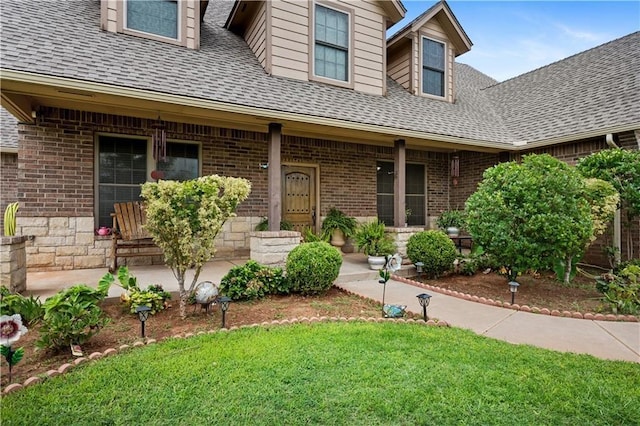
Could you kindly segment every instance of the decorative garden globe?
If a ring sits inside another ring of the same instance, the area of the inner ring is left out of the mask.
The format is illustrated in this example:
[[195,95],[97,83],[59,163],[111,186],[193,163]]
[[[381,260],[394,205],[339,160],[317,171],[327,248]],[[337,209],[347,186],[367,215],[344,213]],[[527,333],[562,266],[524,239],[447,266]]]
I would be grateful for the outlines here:
[[196,303],[203,305],[209,305],[215,301],[219,293],[219,285],[214,283],[210,281],[205,281],[198,283],[195,289],[195,297]]

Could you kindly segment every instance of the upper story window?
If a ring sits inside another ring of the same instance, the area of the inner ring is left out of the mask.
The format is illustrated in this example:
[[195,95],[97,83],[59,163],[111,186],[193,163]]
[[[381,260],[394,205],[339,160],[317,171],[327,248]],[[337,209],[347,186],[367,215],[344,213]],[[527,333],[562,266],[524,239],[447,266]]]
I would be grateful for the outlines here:
[[179,18],[179,9],[177,0],[126,0],[126,28],[130,29],[173,39],[178,39]]
[[441,97],[445,97],[445,44],[422,36],[422,93]]
[[314,72],[315,76],[324,77],[345,82],[349,82],[350,52],[350,14],[331,8],[320,5],[315,5],[315,21]]

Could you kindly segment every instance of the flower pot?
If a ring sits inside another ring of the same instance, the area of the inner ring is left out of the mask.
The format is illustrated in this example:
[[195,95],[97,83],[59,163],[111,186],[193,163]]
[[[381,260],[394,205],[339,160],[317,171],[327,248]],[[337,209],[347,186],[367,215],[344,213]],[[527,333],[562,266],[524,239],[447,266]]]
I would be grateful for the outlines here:
[[368,261],[369,265],[372,270],[379,270],[383,268],[386,262],[386,257],[384,256],[368,256]]
[[447,235],[450,237],[458,237],[459,235],[459,229],[456,227],[448,227],[446,230]]
[[344,246],[345,242],[345,240],[344,233],[339,229],[335,229],[332,231],[331,240],[331,245],[335,246],[336,247],[340,247]]
[[345,243],[342,247],[341,249],[343,253],[352,253],[355,251],[355,247],[354,246],[353,241],[351,238],[347,238]]

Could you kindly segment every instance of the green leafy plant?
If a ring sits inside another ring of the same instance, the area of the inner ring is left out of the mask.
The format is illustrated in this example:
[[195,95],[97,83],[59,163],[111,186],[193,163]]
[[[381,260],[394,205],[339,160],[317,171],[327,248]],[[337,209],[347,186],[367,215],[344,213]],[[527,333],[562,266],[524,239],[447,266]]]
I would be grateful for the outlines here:
[[[640,215],[640,151],[634,151],[615,148],[596,152],[580,160],[576,167],[585,177],[601,179],[610,183],[619,193],[620,200],[619,207],[627,212],[625,227],[629,229],[634,219]],[[633,258],[633,232],[627,232],[627,251],[629,258]]]
[[[593,229],[590,206],[584,196],[584,179],[574,168],[548,155],[526,155],[520,164],[513,162],[502,163],[486,170],[476,192],[470,196],[466,203],[466,226],[476,243],[504,263],[510,280],[514,280],[520,272],[530,269],[540,270],[551,267],[554,259],[564,259],[567,271],[571,271],[574,259],[583,253],[593,234]],[[570,275],[565,274],[564,281],[569,283]]]
[[407,244],[407,254],[413,263],[420,262],[424,264],[423,269],[427,276],[432,277],[436,277],[453,268],[453,263],[456,258],[456,248],[452,240],[442,231],[429,230],[416,233],[411,236]]
[[384,223],[377,220],[361,224],[357,228],[355,234],[355,240],[358,250],[362,250],[366,256],[383,256],[393,254],[396,250],[396,246],[389,236],[385,232],[385,227]]
[[334,207],[332,207],[323,221],[321,229],[321,235],[323,240],[329,240],[334,230],[339,229],[344,235],[346,239],[354,235],[357,225],[355,218],[348,216],[340,210]]
[[[212,258],[215,252],[215,240],[227,219],[234,216],[238,205],[249,196],[251,185],[247,179],[211,175],[185,181],[161,180],[155,183],[149,182],[142,185],[141,196],[145,200],[146,222],[145,228],[153,238],[155,244],[162,249],[166,263],[171,269],[177,280],[180,296],[180,316],[186,319],[188,299],[196,286],[203,265]],[[194,273],[190,284],[185,287],[185,274],[188,269],[192,269]]]
[[77,285],[61,291],[45,301],[44,306],[45,313],[40,330],[40,339],[35,343],[38,347],[52,350],[59,349],[74,344],[82,344],[107,324],[108,318],[100,308],[99,304],[107,296],[110,285],[113,279],[101,279],[96,290],[83,284]]
[[[262,219],[256,227],[255,230],[259,232],[269,231],[269,225],[268,218],[264,217]],[[290,231],[294,229],[294,227],[292,223],[288,221],[284,220],[280,222],[280,230]]]
[[285,294],[289,293],[288,283],[285,279],[281,268],[273,268],[262,265],[253,260],[249,260],[243,265],[235,266],[222,278],[220,286],[221,292],[234,300],[250,300],[264,297],[269,294]]
[[329,289],[337,278],[342,264],[342,256],[338,250],[334,247],[325,242],[314,242],[301,244],[290,252],[287,258],[286,265],[287,279],[292,290],[304,294],[316,294],[324,292]]
[[[154,314],[166,308],[167,301],[171,299],[171,294],[165,291],[161,285],[151,285],[145,290],[140,289],[137,283],[137,279],[134,275],[130,273],[127,267],[121,266],[117,272],[119,286],[127,291],[121,296],[121,300],[128,306],[131,313],[136,313],[136,309],[140,306],[146,306],[151,309],[150,313]],[[107,274],[102,278],[105,282],[114,283],[114,279],[112,274]]]
[[448,227],[453,227],[457,228],[461,230],[465,227],[465,215],[464,211],[458,210],[447,210],[442,213],[437,219],[436,223],[437,227],[445,232]]
[[23,322],[29,326],[33,326],[43,318],[44,314],[44,309],[40,300],[39,297],[33,296],[26,297],[20,294],[12,294],[4,285],[0,289],[0,315],[8,315],[19,314]]
[[328,239],[324,239],[321,235],[317,235],[310,227],[305,227],[302,232],[302,235],[304,242],[313,242],[324,241],[328,242]]
[[14,236],[16,231],[17,223],[17,217],[16,217],[19,206],[19,202],[9,203],[6,208],[4,214],[4,236]]
[[640,266],[633,264],[628,264],[624,269],[620,270],[618,274],[610,273],[603,274],[596,278],[596,288],[604,294],[604,300],[609,303],[614,313],[626,314],[630,314],[634,315],[640,313]]

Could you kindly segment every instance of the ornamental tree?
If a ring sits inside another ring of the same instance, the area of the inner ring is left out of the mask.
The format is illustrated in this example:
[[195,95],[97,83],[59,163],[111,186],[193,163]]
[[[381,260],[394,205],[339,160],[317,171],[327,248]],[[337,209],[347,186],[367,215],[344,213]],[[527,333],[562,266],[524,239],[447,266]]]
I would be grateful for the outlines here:
[[[554,259],[563,259],[569,272],[574,258],[582,254],[593,233],[593,229],[590,206],[584,196],[584,181],[581,175],[572,167],[547,154],[524,156],[521,165],[514,162],[502,163],[486,170],[477,190],[466,202],[467,228],[477,244],[504,263],[510,280],[515,280],[519,272],[529,269],[549,268]],[[564,278],[567,283],[570,277],[568,271]]]
[[[245,179],[210,175],[187,181],[179,181],[162,180],[156,183],[149,182],[142,185],[142,197],[145,201],[146,223],[145,228],[153,238],[154,242],[162,249],[166,263],[172,270],[178,282],[180,297],[180,314],[183,320],[186,316],[187,301],[197,282],[201,269],[215,254],[215,239],[224,224],[229,218],[234,216],[238,205],[247,198],[250,192],[250,182]],[[188,290],[185,286],[185,273],[191,267],[195,271]]]
[[[577,165],[577,169],[586,177],[601,179],[610,183],[620,194],[619,208],[626,210],[626,226],[628,230],[633,220],[640,215],[640,151],[630,151],[617,148],[604,150],[594,153],[580,160]],[[633,245],[631,232],[627,232],[627,251],[629,258],[633,258]]]

